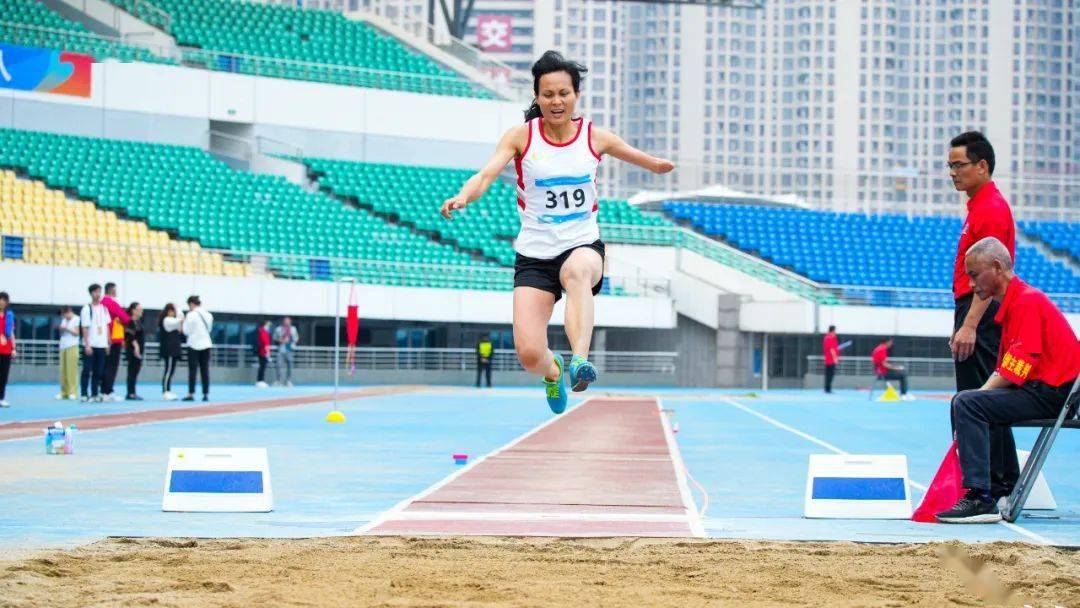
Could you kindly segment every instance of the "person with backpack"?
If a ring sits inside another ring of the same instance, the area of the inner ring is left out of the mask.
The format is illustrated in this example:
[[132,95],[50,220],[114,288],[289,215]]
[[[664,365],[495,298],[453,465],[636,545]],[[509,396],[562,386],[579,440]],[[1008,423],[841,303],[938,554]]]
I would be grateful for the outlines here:
[[270,328],[273,326],[271,321],[267,320],[255,330],[252,342],[253,351],[258,361],[258,367],[256,387],[263,389],[269,386],[265,381],[266,369],[269,362],[271,350],[271,339]]

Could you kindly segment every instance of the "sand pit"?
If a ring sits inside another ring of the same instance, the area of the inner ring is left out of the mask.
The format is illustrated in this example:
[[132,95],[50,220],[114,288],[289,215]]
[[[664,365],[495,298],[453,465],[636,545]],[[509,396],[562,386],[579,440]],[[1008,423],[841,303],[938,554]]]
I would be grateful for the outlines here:
[[462,538],[430,539],[351,537],[301,540],[112,539],[69,551],[44,552],[25,560],[0,562],[0,606],[485,606],[652,606],[685,608],[699,606],[914,606],[979,605],[990,603],[1080,606],[1080,552],[1008,543],[983,544],[873,545],[845,543],[786,543],[753,541],[593,540]]

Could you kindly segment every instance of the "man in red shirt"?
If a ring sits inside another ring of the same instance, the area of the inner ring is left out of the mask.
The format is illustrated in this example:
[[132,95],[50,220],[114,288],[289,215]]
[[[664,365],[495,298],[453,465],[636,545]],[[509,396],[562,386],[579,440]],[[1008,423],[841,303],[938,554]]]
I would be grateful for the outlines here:
[[823,339],[823,346],[825,373],[824,389],[825,393],[832,394],[832,386],[837,364],[839,359],[839,342],[836,333],[836,329],[834,325],[829,325],[828,332]]
[[111,318],[109,329],[109,341],[110,345],[106,355],[105,370],[101,385],[102,397],[103,401],[124,401],[120,397],[113,394],[115,380],[117,376],[125,339],[125,332],[124,327],[131,322],[130,317],[117,300],[117,291],[115,283],[109,282],[105,284],[105,297],[102,298],[101,303],[109,313]]
[[258,368],[256,388],[268,388],[269,385],[265,382],[265,376],[266,370],[271,354],[271,341],[270,328],[273,322],[266,320],[258,329],[256,343],[258,362]]
[[[1001,517],[992,490],[992,477],[997,474],[1013,486],[1020,474],[1015,449],[1005,455],[995,443],[1001,435],[1013,446],[1010,424],[1021,420],[1057,418],[1080,370],[1080,343],[1065,317],[1046,295],[1015,276],[1012,269],[1012,258],[1006,246],[996,238],[989,237],[979,241],[967,251],[965,264],[970,283],[978,298],[992,298],[1001,304],[994,320],[1002,326],[1001,350],[995,371],[980,389],[960,392],[952,399],[952,415],[966,495],[952,508],[936,515],[940,521],[950,523],[984,523],[1000,521]],[[1000,452],[1006,457],[1004,465],[997,465],[993,456]]]
[[894,344],[894,340],[890,337],[882,341],[872,352],[871,359],[875,368],[875,373],[877,377],[887,380],[899,380],[901,389],[901,398],[904,400],[914,400],[914,397],[908,395],[908,384],[907,375],[902,366],[890,364],[888,361],[888,352]]
[[993,321],[998,305],[990,297],[984,300],[975,298],[966,273],[964,262],[965,253],[976,242],[987,237],[994,237],[1006,246],[1011,257],[1015,258],[1015,226],[1009,205],[991,179],[995,165],[995,153],[990,143],[980,132],[966,132],[951,140],[948,168],[956,190],[965,192],[968,196],[967,213],[959,239],[953,274],[954,316],[954,327],[950,345],[954,355],[957,391],[979,388],[992,373],[997,362],[1000,328]]

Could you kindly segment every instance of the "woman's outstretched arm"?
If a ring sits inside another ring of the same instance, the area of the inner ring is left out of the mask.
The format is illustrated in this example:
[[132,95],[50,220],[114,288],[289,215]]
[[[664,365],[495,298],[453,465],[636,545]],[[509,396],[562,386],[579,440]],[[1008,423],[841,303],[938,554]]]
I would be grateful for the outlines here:
[[597,154],[607,154],[613,157],[658,174],[663,174],[674,170],[675,165],[669,160],[652,156],[628,144],[617,135],[607,130],[594,127],[592,136],[594,149]]
[[467,180],[457,195],[446,200],[439,211],[444,218],[453,220],[453,211],[460,210],[483,196],[502,171],[504,167],[520,153],[525,147],[528,134],[528,124],[522,124],[507,131],[498,144],[495,152],[482,169]]

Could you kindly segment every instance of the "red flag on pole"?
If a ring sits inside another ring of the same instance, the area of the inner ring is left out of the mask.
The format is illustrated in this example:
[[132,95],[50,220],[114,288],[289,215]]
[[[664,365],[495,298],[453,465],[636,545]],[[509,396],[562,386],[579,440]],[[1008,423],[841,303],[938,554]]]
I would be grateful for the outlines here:
[[357,343],[359,326],[358,307],[356,300],[355,288],[355,284],[353,284],[350,291],[350,297],[347,309],[346,328],[348,345],[347,356],[348,363],[351,374],[355,373],[355,348]]
[[937,523],[936,514],[952,508],[964,494],[964,489],[962,485],[962,472],[957,451],[957,442],[953,441],[930,485],[921,503],[912,516],[913,521],[925,523]]

